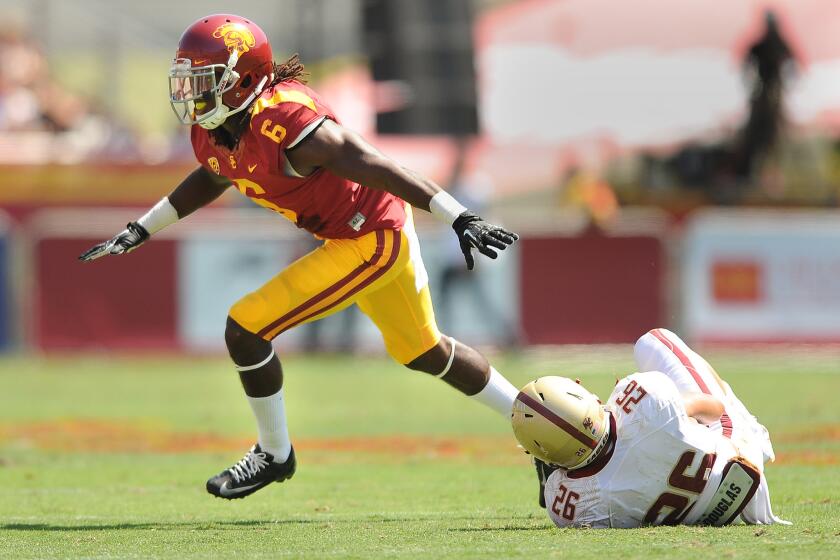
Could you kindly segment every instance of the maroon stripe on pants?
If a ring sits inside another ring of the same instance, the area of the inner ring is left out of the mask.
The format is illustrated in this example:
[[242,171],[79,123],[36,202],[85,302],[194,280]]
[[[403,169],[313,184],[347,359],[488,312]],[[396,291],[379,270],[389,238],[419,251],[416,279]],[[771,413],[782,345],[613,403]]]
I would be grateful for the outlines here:
[[[676,344],[672,342],[658,329],[649,331],[672,352],[689,372],[703,393],[710,395],[712,394],[699,373],[692,363],[690,359]],[[722,430],[723,437],[731,438],[733,430],[732,420],[728,414],[724,413],[720,419]]]
[[305,302],[262,329],[256,334],[263,337],[274,329],[320,302],[336,292],[348,284],[357,277],[369,267],[375,265],[382,256],[384,251],[385,236],[385,232],[377,229],[376,233],[377,245],[374,254],[369,262],[364,262],[339,281],[323,291],[317,294]]
[[314,312],[292,323],[277,334],[278,335],[310,319],[331,309],[340,304],[374,282],[388,271],[397,260],[400,250],[400,231],[392,230],[394,238],[393,246],[390,258],[381,268],[357,286],[352,289],[343,297],[322,309]]
[[728,414],[725,413],[721,416],[720,421],[724,437],[731,438],[733,430],[733,426],[732,421]]
[[711,393],[701,376],[688,357],[677,345],[673,343],[658,329],[655,329],[650,332],[672,352],[689,372],[703,393],[711,395]]

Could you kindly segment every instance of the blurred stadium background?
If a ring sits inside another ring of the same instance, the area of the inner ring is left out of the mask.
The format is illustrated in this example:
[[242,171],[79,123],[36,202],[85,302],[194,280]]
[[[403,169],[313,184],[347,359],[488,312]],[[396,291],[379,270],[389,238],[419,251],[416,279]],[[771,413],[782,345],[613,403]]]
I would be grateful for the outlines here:
[[[840,342],[840,215],[840,48],[832,25],[840,11],[835,0],[639,2],[520,0],[339,0],[131,2],[96,0],[0,0],[5,22],[0,47],[0,344],[11,351],[222,351],[224,317],[231,302],[313,246],[310,239],[233,193],[215,206],[164,232],[135,255],[85,267],[74,260],[82,248],[109,235],[167,193],[194,164],[186,129],[177,124],[168,107],[165,75],[181,30],[204,12],[233,10],[255,19],[267,32],[278,60],[299,51],[314,83],[346,123],[406,165],[432,177],[471,206],[522,233],[523,240],[497,262],[482,261],[479,274],[465,275],[453,236],[428,220],[421,220],[422,240],[442,328],[472,343],[509,347],[579,343],[624,343],[655,325],[670,326],[694,342]],[[299,329],[277,342],[286,351],[305,349],[381,351],[377,333],[363,316],[350,311],[318,327]]]

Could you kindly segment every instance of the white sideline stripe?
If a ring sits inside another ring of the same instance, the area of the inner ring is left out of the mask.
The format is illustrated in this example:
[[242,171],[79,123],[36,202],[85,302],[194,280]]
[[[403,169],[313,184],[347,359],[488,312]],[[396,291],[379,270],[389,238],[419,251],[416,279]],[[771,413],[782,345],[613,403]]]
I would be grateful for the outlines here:
[[439,374],[434,377],[438,378],[442,378],[447,374],[451,367],[454,361],[456,340],[451,336],[446,338],[450,340],[451,350],[450,355],[446,366],[443,371]]
[[269,362],[275,355],[273,347],[268,357],[261,362],[255,365],[247,366],[241,366],[234,364],[237,371],[244,372],[255,370],[260,368],[269,363]]

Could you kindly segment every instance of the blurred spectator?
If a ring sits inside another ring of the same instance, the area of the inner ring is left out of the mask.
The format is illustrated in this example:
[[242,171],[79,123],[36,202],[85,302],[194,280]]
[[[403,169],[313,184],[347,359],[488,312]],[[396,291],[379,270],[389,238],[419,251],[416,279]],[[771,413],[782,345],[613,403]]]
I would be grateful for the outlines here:
[[589,219],[590,226],[597,230],[602,230],[615,219],[619,211],[619,204],[612,186],[597,173],[593,170],[574,166],[566,173],[561,185],[559,203],[564,206],[571,205],[584,211]]
[[749,116],[742,132],[741,142],[736,160],[736,173],[743,178],[752,178],[761,159],[769,153],[778,142],[783,124],[783,101],[786,77],[791,74],[795,60],[788,44],[781,32],[775,14],[768,10],[765,15],[765,31],[761,38],[751,46],[745,57],[744,65],[751,83],[750,107]]
[[[463,316],[478,317],[487,324],[495,326],[495,331],[499,333],[499,341],[505,346],[516,346],[519,341],[518,331],[498,308],[492,298],[487,295],[477,275],[466,268],[463,255],[456,236],[451,235],[451,229],[445,233],[446,244],[444,249],[439,284],[440,301],[436,308],[439,322],[443,331],[454,330],[453,323],[455,312],[454,299],[460,295],[469,297],[473,312]],[[480,216],[486,208],[488,199],[492,196],[494,187],[490,177],[476,170],[468,173],[466,164],[469,145],[468,140],[464,137],[456,139],[456,155],[451,174],[445,187],[447,191],[461,203]]]
[[41,116],[41,102],[38,98],[36,87],[46,79],[46,63],[40,51],[32,44],[26,41],[21,30],[13,26],[0,31],[0,130],[30,130],[39,127]]
[[134,134],[117,123],[115,119],[92,109],[94,105],[86,99],[71,93],[50,78],[46,59],[37,45],[28,39],[24,29],[11,25],[0,31],[0,159],[17,163],[45,163],[51,161],[70,163],[105,155],[110,159],[121,158],[136,158],[137,152]]

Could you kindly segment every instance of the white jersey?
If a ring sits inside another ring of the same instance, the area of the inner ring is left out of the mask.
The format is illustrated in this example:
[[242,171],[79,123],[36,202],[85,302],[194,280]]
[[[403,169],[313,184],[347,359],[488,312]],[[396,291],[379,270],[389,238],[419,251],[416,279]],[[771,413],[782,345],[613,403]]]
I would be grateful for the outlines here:
[[[575,471],[557,470],[547,480],[545,494],[548,514],[558,527],[576,526],[628,528],[651,524],[693,524],[699,521],[719,486],[726,463],[737,454],[735,447],[719,426],[713,428],[699,424],[687,415],[682,398],[674,382],[664,373],[654,371],[630,375],[617,383],[606,405],[616,435],[612,449],[590,466]],[[762,488],[767,487],[762,475]],[[765,499],[769,508],[769,493]]]

